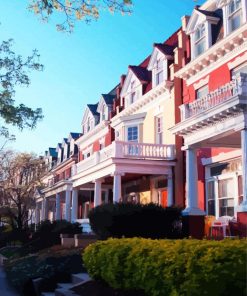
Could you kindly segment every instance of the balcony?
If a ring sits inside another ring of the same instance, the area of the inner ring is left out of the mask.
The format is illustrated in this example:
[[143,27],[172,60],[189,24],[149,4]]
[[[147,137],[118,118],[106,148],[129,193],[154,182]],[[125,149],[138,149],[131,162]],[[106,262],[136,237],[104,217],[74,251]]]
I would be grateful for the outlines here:
[[115,141],[110,145],[103,149],[99,151],[94,153],[93,155],[86,159],[80,162],[72,168],[72,175],[75,175],[79,173],[95,166],[109,160],[116,159],[128,159],[128,160],[132,159],[139,160],[137,159],[144,160],[174,160],[175,156],[175,145],[164,145],[144,143],[135,143],[131,142]]
[[[205,125],[222,120],[242,111],[246,110],[247,106],[247,74],[243,73],[239,73],[233,80],[205,96],[188,104],[184,104],[180,106],[181,124],[178,124],[177,126],[181,132],[179,134],[184,134],[188,131],[197,127],[200,128]],[[200,126],[197,125],[200,121]]]

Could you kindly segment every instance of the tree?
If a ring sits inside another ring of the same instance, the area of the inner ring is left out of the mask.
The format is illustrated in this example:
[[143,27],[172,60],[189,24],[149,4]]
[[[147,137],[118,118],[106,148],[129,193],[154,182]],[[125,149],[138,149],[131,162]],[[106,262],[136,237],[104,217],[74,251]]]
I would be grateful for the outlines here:
[[29,0],[30,2],[28,8],[36,14],[41,16],[42,20],[48,21],[53,13],[55,12],[59,13],[62,18],[62,22],[56,25],[58,30],[72,32],[74,28],[74,25],[77,20],[81,21],[85,21],[87,23],[93,20],[97,20],[99,17],[101,12],[108,9],[111,13],[118,12],[123,13],[121,14],[131,13],[132,0]]
[[30,218],[29,211],[33,212],[35,205],[35,201],[34,197],[36,188],[42,186],[41,180],[45,173],[46,169],[43,159],[32,154],[21,153],[17,154],[12,151],[3,151],[0,155],[0,204],[1,208],[5,208],[5,213],[11,221],[12,226],[20,230],[24,229],[27,225]]
[[[0,136],[5,138],[7,140],[13,140],[14,136],[10,134],[7,127],[2,124],[9,124],[17,127],[22,130],[24,128],[30,128],[32,129],[36,126],[37,122],[43,118],[42,112],[42,108],[33,109],[24,105],[24,104],[15,105],[15,88],[17,85],[22,86],[29,86],[30,82],[30,79],[28,75],[29,71],[34,70],[42,71],[44,66],[39,63],[39,55],[37,50],[33,50],[32,54],[25,59],[18,55],[12,50],[13,40],[9,39],[10,40],[0,42]],[[0,147],[0,151],[4,148]]]

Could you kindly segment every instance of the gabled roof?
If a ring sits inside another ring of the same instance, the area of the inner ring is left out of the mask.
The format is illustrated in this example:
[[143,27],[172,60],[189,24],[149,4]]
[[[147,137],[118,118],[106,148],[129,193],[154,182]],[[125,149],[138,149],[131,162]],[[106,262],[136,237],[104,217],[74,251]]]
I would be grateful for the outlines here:
[[58,143],[56,149],[56,151],[57,153],[59,149],[62,149],[62,144],[60,143]]
[[146,83],[150,81],[151,79],[151,72],[149,71],[145,68],[141,66],[134,66],[130,65],[129,68],[131,70],[141,83]]
[[81,133],[70,132],[69,135],[68,140],[70,140],[72,138],[76,140],[77,139],[81,136]]
[[115,97],[115,95],[111,94],[102,94],[102,96],[104,100],[107,105],[112,105],[113,103],[113,101]]
[[207,20],[211,22],[212,24],[216,24],[219,22],[220,18],[219,14],[214,11],[208,11],[199,9],[199,6],[196,6],[193,11],[188,23],[186,30],[186,34],[188,35],[190,34],[196,29],[197,25],[198,24],[203,22]]
[[93,115],[99,115],[97,111],[98,103],[94,104],[87,104],[87,106]]
[[156,48],[164,54],[164,55],[169,56],[173,56],[174,52],[173,54],[173,50],[175,49],[175,46],[171,46],[166,44],[158,43],[154,43],[154,48]]
[[57,155],[56,148],[50,147],[48,149],[48,154],[53,157],[57,157]]

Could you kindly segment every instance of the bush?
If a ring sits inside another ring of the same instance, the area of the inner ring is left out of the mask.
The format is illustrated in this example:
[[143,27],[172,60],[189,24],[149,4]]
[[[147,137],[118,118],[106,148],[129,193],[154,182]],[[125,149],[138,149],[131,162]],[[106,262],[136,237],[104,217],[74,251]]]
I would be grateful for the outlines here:
[[70,280],[70,273],[76,273],[86,271],[83,267],[82,260],[80,254],[81,250],[77,249],[53,249],[46,249],[37,254],[28,256],[21,258],[9,260],[5,265],[5,269],[8,279],[12,286],[16,288],[22,295],[35,295],[29,292],[32,291],[32,284],[31,279],[41,277],[45,279],[42,284],[44,290],[54,289],[57,281]]
[[114,288],[128,290],[135,289],[144,290],[147,296],[177,296],[188,295],[192,296],[207,295],[227,296],[234,295],[246,295],[246,267],[247,243],[243,240],[205,241],[191,240],[154,240],[133,238],[135,239],[110,239],[106,241],[97,242],[87,247],[83,255],[84,264],[90,276],[94,279],[104,281]]
[[163,207],[152,203],[144,205],[140,204],[124,203],[119,203],[117,204],[106,204],[96,207],[90,211],[89,216],[90,222],[92,229],[100,239],[106,239],[110,237],[120,238],[125,237],[132,238],[130,237],[159,238],[177,238],[181,237],[180,220],[181,222],[181,210],[174,207],[163,208]]
[[72,234],[82,233],[81,227],[79,223],[71,223],[65,220],[55,221],[51,222],[48,220],[45,221],[43,221],[37,226],[37,230],[33,235],[30,241],[24,245],[23,246],[19,251],[19,256],[24,256],[30,253],[34,253],[57,244],[60,244],[61,240],[60,239],[60,235],[61,233]]

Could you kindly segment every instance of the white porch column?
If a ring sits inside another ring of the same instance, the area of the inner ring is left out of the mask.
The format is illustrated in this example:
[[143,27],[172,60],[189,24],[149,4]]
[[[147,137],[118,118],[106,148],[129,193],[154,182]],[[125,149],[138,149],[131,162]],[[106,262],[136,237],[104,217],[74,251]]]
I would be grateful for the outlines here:
[[94,190],[94,207],[98,206],[102,204],[102,194],[101,190],[102,180],[100,179],[98,179],[93,182],[95,183]]
[[47,198],[44,198],[42,202],[42,221],[47,220],[48,218],[48,202]]
[[172,175],[170,176],[168,176],[168,181],[167,185],[168,189],[168,194],[167,205],[168,207],[172,206],[174,202],[173,201],[173,179]]
[[65,220],[69,221],[70,223],[71,215],[71,192],[70,190],[66,190],[65,195]]
[[119,173],[115,172],[113,176],[114,177],[113,184],[113,203],[116,203],[120,201],[121,197],[121,173]]
[[72,213],[71,222],[75,222],[78,218],[78,191],[77,189],[73,189],[72,192]]
[[35,223],[36,225],[40,223],[40,214],[39,203],[36,203],[35,214]]
[[242,182],[243,186],[243,200],[241,204],[238,208],[238,212],[247,212],[247,129],[245,129],[241,131],[241,140],[242,158],[242,170],[243,178]]
[[197,165],[197,161],[196,150],[194,149],[189,148],[186,152],[186,207],[184,211],[183,210],[183,215],[205,215],[204,211],[200,210],[198,207],[198,178]]
[[56,207],[55,216],[55,220],[61,220],[61,201],[60,194],[58,193],[56,193]]

